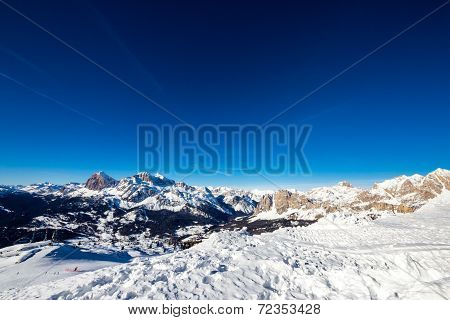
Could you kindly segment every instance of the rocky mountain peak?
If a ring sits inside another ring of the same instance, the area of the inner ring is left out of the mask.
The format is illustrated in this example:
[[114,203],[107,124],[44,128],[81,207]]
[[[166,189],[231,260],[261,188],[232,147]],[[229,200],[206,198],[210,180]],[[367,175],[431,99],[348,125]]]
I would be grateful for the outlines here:
[[95,190],[98,191],[102,190],[106,188],[114,187],[118,182],[113,178],[109,176],[105,173],[102,171],[95,173],[86,181],[85,186],[87,188],[91,190]]
[[425,176],[425,180],[428,179],[433,179],[436,181],[442,183],[448,190],[450,187],[450,170],[442,169],[440,168],[432,172]]
[[162,175],[158,173],[157,173],[153,175],[151,173],[147,172],[140,172],[134,176],[136,178],[142,181],[144,181],[152,185],[157,186],[163,187],[173,185],[175,184],[175,181],[171,180]]
[[273,204],[273,195],[271,194],[267,194],[263,195],[260,201],[255,209],[255,214],[257,214],[261,212],[264,212],[271,211]]
[[353,185],[347,181],[342,181],[340,182],[336,185],[343,187],[353,188]]
[[443,168],[439,168],[430,173],[433,174],[434,174],[442,176],[450,176],[450,170],[442,169]]

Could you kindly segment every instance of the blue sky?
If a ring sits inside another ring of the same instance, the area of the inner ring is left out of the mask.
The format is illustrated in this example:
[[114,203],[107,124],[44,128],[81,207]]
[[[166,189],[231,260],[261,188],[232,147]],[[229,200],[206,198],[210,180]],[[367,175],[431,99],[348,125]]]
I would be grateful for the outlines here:
[[[261,124],[439,6],[445,1],[285,1],[255,3],[242,1],[41,1],[37,2],[9,0],[8,3],[184,120],[196,126],[203,124]],[[313,130],[304,150],[312,170],[311,176],[270,176],[277,185],[299,188],[332,183],[344,179],[363,185],[400,174],[425,173],[439,167],[450,168],[450,40],[450,4],[431,16],[276,120],[277,124],[312,124]],[[59,183],[84,180],[94,171],[102,170],[117,178],[136,173],[136,126],[141,123],[174,124],[178,121],[63,45],[16,13],[0,3],[0,185],[48,181]],[[185,181],[195,184],[275,188],[260,176],[244,176],[237,174],[233,177],[192,175]]]

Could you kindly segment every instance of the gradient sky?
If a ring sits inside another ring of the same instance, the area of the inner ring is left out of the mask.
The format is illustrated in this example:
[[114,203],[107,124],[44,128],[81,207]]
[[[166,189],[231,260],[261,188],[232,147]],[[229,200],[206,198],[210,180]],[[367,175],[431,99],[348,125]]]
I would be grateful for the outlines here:
[[[446,1],[261,1],[187,1],[29,1],[5,0],[9,4],[191,124],[261,124],[439,6]],[[276,120],[279,125],[311,123],[313,129],[305,150],[313,174],[308,177],[270,177],[277,185],[302,188],[347,179],[360,186],[400,174],[425,173],[440,167],[450,169],[450,6],[449,4],[329,84]],[[22,184],[45,181],[57,182],[84,181],[92,172],[102,170],[117,178],[136,173],[136,125],[141,123],[174,124],[179,122],[89,62],[4,5],[0,4],[0,184]],[[237,175],[229,177],[192,175],[185,180],[191,184],[273,188],[272,184],[258,176]]]

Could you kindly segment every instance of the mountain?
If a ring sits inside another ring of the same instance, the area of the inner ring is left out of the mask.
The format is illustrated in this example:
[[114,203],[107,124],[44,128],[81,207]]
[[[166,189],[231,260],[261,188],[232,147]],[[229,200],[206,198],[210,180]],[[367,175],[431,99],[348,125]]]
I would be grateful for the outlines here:
[[255,215],[263,218],[271,215],[276,217],[280,216],[297,219],[316,219],[334,213],[378,213],[382,212],[403,213],[413,212],[446,190],[450,190],[450,170],[438,169],[424,176],[416,174],[411,176],[402,176],[379,183],[375,183],[373,187],[365,190],[353,187],[350,183],[343,181],[334,186],[316,188],[306,192],[279,190],[272,194],[264,195],[255,210]]
[[261,197],[258,195],[248,191],[237,189],[230,188],[226,187],[212,187],[211,191],[215,197],[216,197],[222,202],[232,207],[234,211],[239,212],[243,214],[251,214],[255,209]]
[[86,181],[85,185],[87,189],[94,190],[101,190],[106,188],[113,187],[117,184],[117,181],[103,172],[99,172],[94,174]]
[[161,175],[143,172],[117,181],[103,172],[94,173],[84,184],[74,183],[63,185],[44,183],[25,186],[0,186],[0,247],[19,243],[48,240],[87,239],[96,245],[122,247],[126,245],[143,250],[150,249],[155,242],[172,249],[187,239],[192,243],[198,242],[200,238],[211,232],[246,228],[251,233],[270,232],[278,228],[296,225],[307,225],[323,217],[353,221],[375,219],[384,214],[408,213],[413,212],[444,191],[450,189],[450,171],[439,169],[425,175],[402,176],[379,183],[368,189],[357,188],[344,181],[334,186],[315,188],[306,192],[283,190],[266,193],[222,187],[201,187],[189,185],[181,181],[177,182]]
[[51,237],[62,240],[82,237],[103,245],[131,243],[136,247],[147,246],[148,239],[158,239],[172,243],[178,241],[177,231],[183,229],[183,237],[188,236],[199,226],[208,226],[222,224],[237,216],[251,213],[257,204],[252,198],[250,194],[243,191],[223,190],[216,189],[214,194],[209,188],[190,186],[183,182],[176,182],[158,174],[153,175],[147,172],[142,172],[118,181],[101,172],[93,174],[84,184],[71,183],[66,185],[56,185],[48,183],[36,184],[28,186],[4,186],[0,188],[0,247],[20,242],[47,240]]

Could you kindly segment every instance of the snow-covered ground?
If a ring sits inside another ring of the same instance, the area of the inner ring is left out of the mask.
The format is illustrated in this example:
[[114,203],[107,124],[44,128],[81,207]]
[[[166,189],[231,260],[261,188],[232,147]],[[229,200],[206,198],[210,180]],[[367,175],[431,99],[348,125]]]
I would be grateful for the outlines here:
[[[40,278],[39,283],[15,283],[11,274],[34,259],[39,254],[44,254],[43,249],[21,263],[6,263],[0,267],[0,280],[2,288],[16,286],[0,293],[1,299],[246,299],[436,299],[450,297],[450,191],[445,191],[413,214],[390,216],[362,224],[335,222],[323,219],[308,227],[280,229],[275,232],[252,236],[242,231],[231,231],[215,233],[202,243],[183,251],[156,257],[136,258],[129,262],[91,272],[85,272],[57,280]],[[3,283],[8,278],[8,284]]]
[[46,283],[54,281],[107,267],[114,266],[121,263],[129,262],[137,252],[120,252],[104,249],[82,249],[66,244],[53,244],[49,241],[44,241],[40,242],[27,244],[20,244],[6,248],[0,249],[0,291],[12,288],[25,288],[32,285]]

